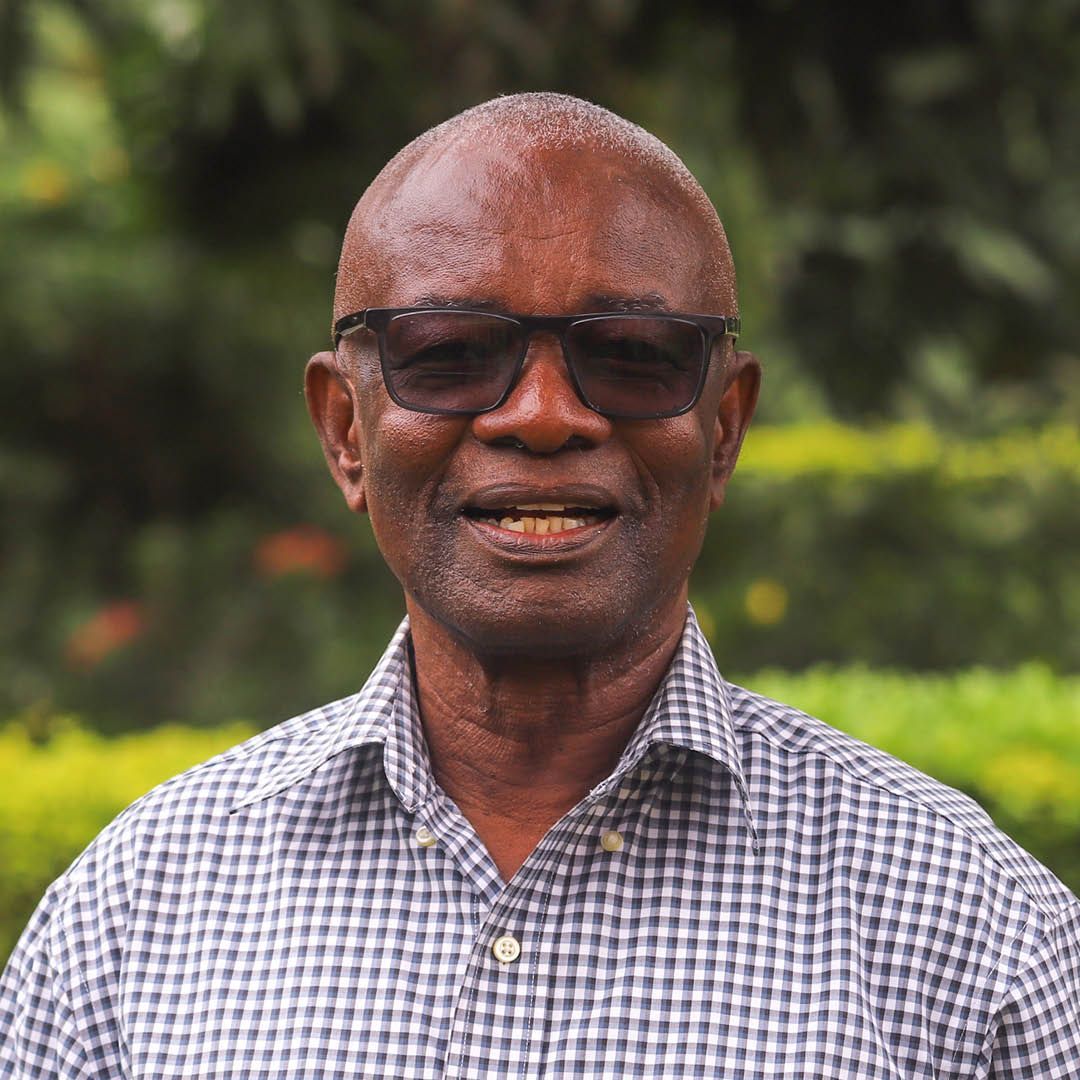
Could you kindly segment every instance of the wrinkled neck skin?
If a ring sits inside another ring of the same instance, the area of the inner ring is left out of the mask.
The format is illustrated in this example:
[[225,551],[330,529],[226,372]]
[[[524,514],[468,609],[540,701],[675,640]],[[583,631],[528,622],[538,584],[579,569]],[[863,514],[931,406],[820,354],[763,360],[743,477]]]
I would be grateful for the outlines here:
[[600,654],[550,658],[510,654],[480,655],[416,604],[408,601],[420,713],[436,780],[478,832],[505,881],[509,881],[544,833],[612,771],[670,664],[685,624],[687,592],[685,587],[654,617],[640,621],[646,631],[618,642]]

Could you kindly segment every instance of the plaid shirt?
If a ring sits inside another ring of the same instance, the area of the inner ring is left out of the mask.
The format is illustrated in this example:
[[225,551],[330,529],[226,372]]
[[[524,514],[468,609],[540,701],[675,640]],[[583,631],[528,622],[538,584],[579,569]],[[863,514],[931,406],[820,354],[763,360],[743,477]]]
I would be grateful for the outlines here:
[[0,981],[0,1077],[120,1078],[533,1077],[1077,1078],[1080,1074],[1080,904],[1053,876],[1001,834],[970,799],[792,709],[723,682],[692,616],[671,669],[613,773],[551,829],[511,882],[505,885],[472,828],[432,777],[413,693],[404,624],[361,693],[280,725],[156,788],[118,817],[47,892]]

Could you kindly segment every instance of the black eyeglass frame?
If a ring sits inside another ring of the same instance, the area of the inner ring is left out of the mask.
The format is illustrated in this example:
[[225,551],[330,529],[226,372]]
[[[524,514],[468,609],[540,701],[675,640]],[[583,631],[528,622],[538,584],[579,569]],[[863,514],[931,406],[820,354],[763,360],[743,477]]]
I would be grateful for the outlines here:
[[[666,419],[684,414],[694,408],[700,399],[710,365],[713,347],[717,339],[725,337],[737,338],[742,327],[738,316],[655,311],[622,311],[583,313],[572,315],[524,315],[460,308],[418,306],[393,308],[369,308],[342,316],[334,324],[333,344],[336,353],[342,339],[362,329],[373,332],[376,336],[384,385],[391,399],[406,410],[435,415],[478,415],[496,410],[506,402],[518,383],[532,337],[537,332],[553,333],[558,339],[570,381],[580,401],[589,409],[611,419]],[[458,409],[417,406],[401,399],[393,388],[387,360],[387,330],[394,317],[419,313],[480,315],[505,321],[520,327],[523,334],[521,348],[505,390],[496,402],[481,409]],[[639,319],[643,317],[656,318],[695,325],[701,335],[702,345],[700,371],[693,395],[689,403],[675,410],[629,414],[598,408],[584,392],[570,359],[565,336],[574,325],[599,319]]]

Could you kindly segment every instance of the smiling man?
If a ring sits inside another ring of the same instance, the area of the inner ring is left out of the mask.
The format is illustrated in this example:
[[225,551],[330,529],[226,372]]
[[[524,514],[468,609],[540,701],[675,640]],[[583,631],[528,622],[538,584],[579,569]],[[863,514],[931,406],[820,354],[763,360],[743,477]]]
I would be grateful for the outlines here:
[[359,201],[345,237],[335,299],[335,349],[311,358],[306,397],[332,473],[352,511],[369,515],[380,549],[403,587],[408,618],[359,694],[288,722],[158,788],[121,815],[46,894],[0,985],[0,1077],[685,1077],[1062,1078],[1080,1075],[1080,904],[1052,875],[1003,836],[969,799],[791,709],[724,682],[687,606],[687,581],[712,511],[721,505],[758,393],[759,365],[734,346],[739,327],[734,273],[724,232],[710,202],[676,156],[644,131],[595,106],[557,95],[517,95],[481,105],[418,138],[389,164]]

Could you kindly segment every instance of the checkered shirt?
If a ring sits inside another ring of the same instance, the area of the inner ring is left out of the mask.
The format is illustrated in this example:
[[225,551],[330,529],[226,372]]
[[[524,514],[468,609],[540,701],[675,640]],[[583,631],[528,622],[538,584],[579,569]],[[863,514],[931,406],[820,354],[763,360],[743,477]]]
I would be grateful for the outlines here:
[[671,668],[613,773],[550,830],[510,883],[505,885],[473,829],[433,779],[412,687],[405,624],[360,694],[282,724],[160,786],[124,811],[48,890],[0,980],[0,1077],[110,1078],[578,1077],[873,1078],[1080,1078],[1080,903],[1052,875],[1005,837],[970,799],[801,713],[724,682],[692,615]]

